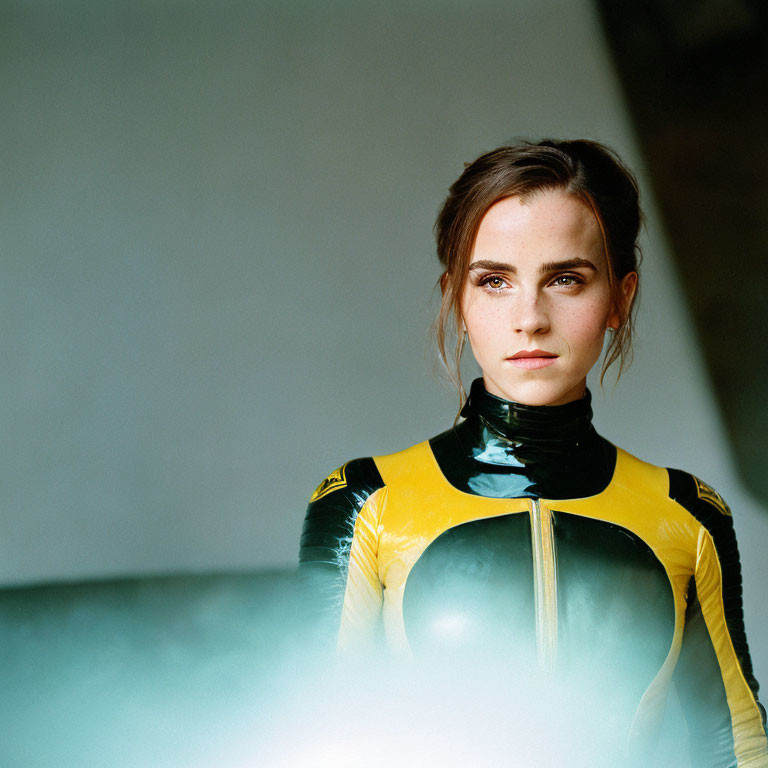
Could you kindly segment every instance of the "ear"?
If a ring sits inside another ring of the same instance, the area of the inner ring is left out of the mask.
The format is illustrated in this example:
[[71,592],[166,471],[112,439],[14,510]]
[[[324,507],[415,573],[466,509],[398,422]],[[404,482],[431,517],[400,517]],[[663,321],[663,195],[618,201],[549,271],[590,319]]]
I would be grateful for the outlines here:
[[632,305],[632,302],[636,292],[638,283],[638,275],[635,271],[625,274],[620,283],[620,290],[622,306],[620,313],[619,308],[614,308],[609,316],[607,327],[615,330],[619,327],[621,315],[629,311]]
[[448,274],[446,270],[441,276],[439,281],[442,295],[445,295],[448,285]]

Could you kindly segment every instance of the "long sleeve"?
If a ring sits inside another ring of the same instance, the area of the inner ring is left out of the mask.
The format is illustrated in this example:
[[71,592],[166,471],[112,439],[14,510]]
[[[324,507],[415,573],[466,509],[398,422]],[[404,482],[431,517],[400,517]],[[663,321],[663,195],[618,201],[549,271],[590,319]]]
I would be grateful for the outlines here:
[[693,768],[768,767],[768,752],[765,733],[765,711],[757,699],[758,685],[753,674],[743,621],[740,560],[730,510],[717,492],[694,476],[673,469],[670,473],[671,495],[693,513],[701,524],[697,545],[695,573],[690,583],[682,648],[675,677],[675,683],[689,728]]
[[330,474],[313,493],[305,516],[300,545],[299,572],[305,614],[312,632],[316,633],[321,644],[335,644],[341,648],[354,647],[374,639],[381,621],[382,589],[378,573],[378,522],[386,497],[386,489],[374,462],[370,457],[349,462]]

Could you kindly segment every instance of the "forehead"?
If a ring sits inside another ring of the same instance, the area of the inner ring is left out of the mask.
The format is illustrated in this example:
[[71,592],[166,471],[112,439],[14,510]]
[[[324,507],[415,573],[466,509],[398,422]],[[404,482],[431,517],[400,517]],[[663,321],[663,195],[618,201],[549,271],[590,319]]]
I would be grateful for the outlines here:
[[502,199],[490,207],[481,220],[470,261],[488,258],[491,253],[496,259],[502,254],[511,258],[540,258],[547,261],[557,258],[589,253],[591,258],[603,258],[603,245],[600,229],[594,214],[586,204],[573,195],[559,189],[542,191],[525,197],[514,196]]

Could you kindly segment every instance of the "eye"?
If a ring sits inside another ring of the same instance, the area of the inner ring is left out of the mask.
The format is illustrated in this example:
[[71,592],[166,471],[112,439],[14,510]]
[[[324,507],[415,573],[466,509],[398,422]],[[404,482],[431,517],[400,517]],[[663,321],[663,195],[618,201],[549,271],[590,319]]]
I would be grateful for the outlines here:
[[567,287],[572,287],[572,286],[584,284],[585,280],[578,274],[569,273],[567,274],[563,274],[556,276],[552,282],[555,286]]
[[496,275],[487,275],[477,282],[478,284],[492,291],[502,291],[507,285],[503,277]]

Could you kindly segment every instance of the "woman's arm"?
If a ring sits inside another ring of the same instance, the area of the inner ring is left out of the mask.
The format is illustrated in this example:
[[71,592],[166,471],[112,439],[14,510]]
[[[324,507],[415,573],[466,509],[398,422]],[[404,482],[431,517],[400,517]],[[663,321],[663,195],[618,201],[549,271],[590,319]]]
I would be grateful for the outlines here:
[[329,475],[312,494],[306,514],[300,543],[299,572],[305,616],[321,645],[335,644],[341,647],[353,647],[374,639],[380,620],[382,600],[382,589],[378,573],[378,526],[387,491],[372,458],[350,461]]
[[695,574],[690,583],[682,648],[675,676],[675,684],[689,726],[692,762],[695,768],[735,766],[768,766],[768,752],[765,734],[765,711],[757,699],[758,685],[753,673],[743,620],[740,559],[730,510],[717,492],[694,476],[677,470],[670,470],[670,496],[692,513],[702,525],[698,539]]

